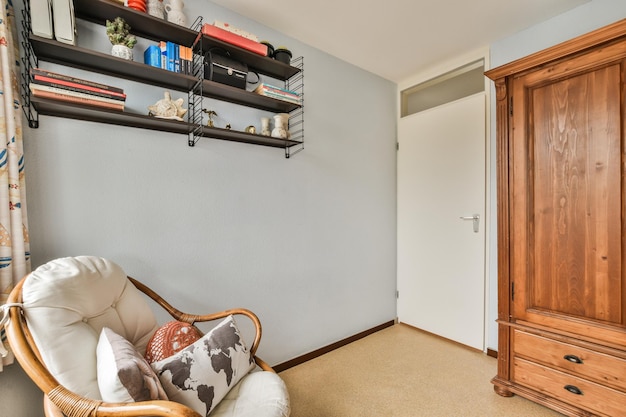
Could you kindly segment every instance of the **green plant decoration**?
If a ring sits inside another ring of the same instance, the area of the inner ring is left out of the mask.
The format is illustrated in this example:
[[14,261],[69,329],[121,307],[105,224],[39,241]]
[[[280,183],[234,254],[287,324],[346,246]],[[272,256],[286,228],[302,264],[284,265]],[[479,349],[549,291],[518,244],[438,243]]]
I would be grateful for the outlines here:
[[130,31],[131,27],[124,19],[120,17],[116,17],[113,21],[106,20],[106,33],[110,41],[114,45],[123,45],[128,47],[132,49],[137,42],[135,36],[130,35]]

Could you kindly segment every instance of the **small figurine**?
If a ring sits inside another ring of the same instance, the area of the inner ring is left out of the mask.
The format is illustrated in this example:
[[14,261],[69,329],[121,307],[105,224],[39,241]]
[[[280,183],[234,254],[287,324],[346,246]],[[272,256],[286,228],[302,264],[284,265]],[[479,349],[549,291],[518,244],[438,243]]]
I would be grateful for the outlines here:
[[217,113],[216,112],[212,110],[202,109],[202,112],[206,113],[208,116],[207,126],[210,127],[214,127],[214,125],[213,116],[217,117]]
[[271,136],[276,138],[287,139],[290,137],[290,133],[288,130],[288,126],[289,114],[285,113],[280,113],[273,116],[274,120],[274,128],[271,132]]
[[172,119],[183,121],[183,117],[186,113],[187,109],[182,108],[183,98],[180,98],[176,100],[172,100],[169,91],[164,91],[164,98],[158,101],[153,105],[148,107],[149,115],[161,118]]

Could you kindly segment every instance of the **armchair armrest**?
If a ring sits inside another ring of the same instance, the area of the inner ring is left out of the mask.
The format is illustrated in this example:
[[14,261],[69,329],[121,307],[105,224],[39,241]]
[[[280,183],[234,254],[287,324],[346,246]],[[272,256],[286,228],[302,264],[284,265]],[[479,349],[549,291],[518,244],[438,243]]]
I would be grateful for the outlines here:
[[257,365],[262,369],[266,371],[274,372],[271,366],[256,356],[256,352],[259,346],[262,334],[262,327],[259,319],[251,310],[240,308],[236,308],[210,314],[200,315],[186,313],[174,307],[155,292],[139,281],[129,276],[128,279],[141,291],[153,300],[169,313],[174,319],[191,324],[198,322],[206,322],[224,318],[230,315],[243,315],[247,317],[253,322],[255,329],[255,336],[250,351]]

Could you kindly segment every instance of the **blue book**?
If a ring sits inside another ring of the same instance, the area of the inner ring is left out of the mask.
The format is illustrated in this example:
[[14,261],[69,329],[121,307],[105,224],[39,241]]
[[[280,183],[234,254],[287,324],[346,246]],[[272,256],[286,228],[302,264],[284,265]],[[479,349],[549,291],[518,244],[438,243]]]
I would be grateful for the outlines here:
[[145,64],[159,68],[161,67],[161,52],[159,46],[153,45],[147,48],[144,52],[144,62]]
[[168,41],[166,43],[166,65],[167,65],[166,69],[170,71],[175,71],[176,48],[177,49],[175,46],[177,45],[172,42]]
[[166,42],[164,41],[160,41],[159,43],[159,47],[161,55],[161,63],[160,67],[163,69],[167,69],[167,51]]
[[174,44],[174,50],[175,54],[174,63],[174,71],[180,73],[180,47],[178,44]]

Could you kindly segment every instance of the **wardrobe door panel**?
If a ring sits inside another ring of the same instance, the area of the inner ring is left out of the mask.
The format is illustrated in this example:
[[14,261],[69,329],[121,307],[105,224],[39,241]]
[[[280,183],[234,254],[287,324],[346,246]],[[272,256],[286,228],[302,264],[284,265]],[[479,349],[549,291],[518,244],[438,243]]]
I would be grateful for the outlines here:
[[[623,234],[623,138],[622,128],[624,63],[619,61],[588,69],[588,56],[582,56],[568,63],[566,76],[558,77],[560,66],[555,66],[552,72],[540,69],[553,75],[547,80],[540,80],[533,72],[513,80],[513,189],[517,191],[512,197],[513,217],[512,234],[514,245],[512,260],[513,281],[515,285],[514,316],[520,320],[559,328],[582,336],[599,337],[614,343],[622,342],[626,321]],[[600,324],[600,334],[590,334],[590,326]],[[575,73],[577,60],[583,70]]]

